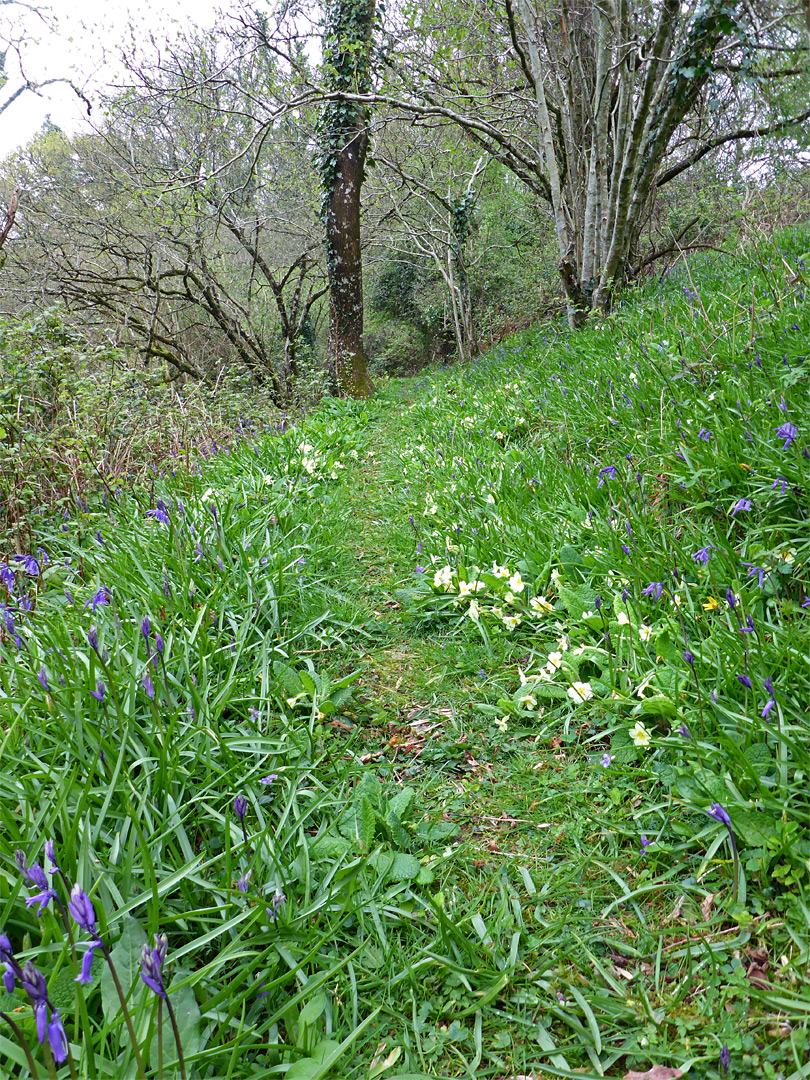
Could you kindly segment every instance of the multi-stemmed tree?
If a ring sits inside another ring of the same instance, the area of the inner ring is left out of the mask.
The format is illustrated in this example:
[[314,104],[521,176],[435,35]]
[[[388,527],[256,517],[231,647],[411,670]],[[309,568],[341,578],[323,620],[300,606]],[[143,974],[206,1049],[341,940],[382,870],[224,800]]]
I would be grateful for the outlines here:
[[[390,79],[385,91],[353,98],[359,103],[373,102],[426,123],[441,121],[458,125],[473,142],[509,169],[552,208],[560,270],[571,326],[579,326],[592,310],[608,308],[614,293],[657,253],[642,249],[642,233],[659,192],[701,161],[743,141],[788,133],[796,140],[807,137],[801,125],[810,117],[806,30],[797,8],[779,0],[753,5],[731,0],[563,0],[545,5],[532,0],[478,0],[460,5],[438,0],[392,29],[387,62]],[[660,247],[668,251],[684,238],[675,234]]]

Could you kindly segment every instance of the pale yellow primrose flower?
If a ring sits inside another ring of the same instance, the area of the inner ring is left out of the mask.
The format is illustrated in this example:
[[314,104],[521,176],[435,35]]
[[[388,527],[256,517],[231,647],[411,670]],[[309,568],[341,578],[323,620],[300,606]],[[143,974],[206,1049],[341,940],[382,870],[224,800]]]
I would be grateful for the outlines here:
[[593,698],[593,692],[590,683],[576,681],[568,688],[567,693],[571,700],[578,704],[584,702]]
[[444,588],[445,591],[452,591],[453,586],[452,582],[453,570],[451,567],[446,565],[434,574],[434,588]]
[[508,584],[510,589],[511,590],[516,593],[522,592],[525,586],[523,581],[519,572],[515,572],[513,576],[509,578]]
[[651,743],[652,739],[651,735],[639,720],[633,727],[629,729],[629,733],[635,745],[644,748],[648,747]]
[[533,596],[529,602],[530,607],[533,611],[538,612],[546,611],[546,612],[554,610],[553,605],[551,604],[543,597]]

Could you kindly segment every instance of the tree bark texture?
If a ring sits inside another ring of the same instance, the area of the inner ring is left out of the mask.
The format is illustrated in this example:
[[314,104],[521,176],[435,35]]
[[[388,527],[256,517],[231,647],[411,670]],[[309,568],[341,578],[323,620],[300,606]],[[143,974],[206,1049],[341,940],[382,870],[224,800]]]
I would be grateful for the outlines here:
[[333,181],[326,202],[326,243],[330,293],[328,358],[333,389],[338,395],[362,398],[370,396],[374,389],[367,371],[363,342],[363,297],[360,219],[360,193],[368,140],[363,117],[360,124],[345,147],[338,152]]
[[375,17],[375,0],[329,0],[325,8],[324,64],[328,83],[335,97],[324,109],[321,134],[323,142],[321,162],[327,265],[330,295],[328,359],[333,392],[340,396],[367,398],[375,391],[367,369],[363,343],[363,303],[360,199],[369,140],[366,106],[339,95],[367,93],[371,82],[371,55]]

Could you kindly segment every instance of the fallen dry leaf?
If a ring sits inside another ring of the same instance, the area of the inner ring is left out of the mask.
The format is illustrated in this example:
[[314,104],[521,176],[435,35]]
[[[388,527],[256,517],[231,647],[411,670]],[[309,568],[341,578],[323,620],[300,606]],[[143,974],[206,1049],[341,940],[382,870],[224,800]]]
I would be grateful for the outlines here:
[[706,896],[701,904],[701,912],[704,920],[708,921],[710,917],[713,906],[715,896],[716,895],[710,892]]
[[746,972],[746,976],[751,984],[762,989],[770,989],[770,984],[767,975],[767,966],[763,967],[756,964],[751,964]]
[[683,1074],[680,1069],[659,1065],[655,1065],[645,1072],[641,1072],[631,1071],[625,1074],[624,1080],[677,1080],[683,1076]]

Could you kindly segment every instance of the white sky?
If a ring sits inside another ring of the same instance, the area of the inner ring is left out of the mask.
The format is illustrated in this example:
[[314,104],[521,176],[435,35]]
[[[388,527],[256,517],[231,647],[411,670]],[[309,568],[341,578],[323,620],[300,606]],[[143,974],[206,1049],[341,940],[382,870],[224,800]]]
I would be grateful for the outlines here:
[[[40,8],[46,14],[47,24],[23,8],[9,3],[0,8],[0,25],[4,37],[21,40],[20,51],[26,72],[32,81],[60,78],[69,78],[92,100],[96,91],[104,85],[121,81],[122,75],[117,56],[123,44],[133,39],[143,43],[151,33],[158,41],[174,36],[191,22],[204,26],[212,25],[222,0],[41,0]],[[86,122],[84,105],[65,83],[55,83],[42,89],[41,96],[27,91],[0,115],[0,158],[26,142],[39,131],[48,113],[52,122],[69,132],[79,131]],[[0,93],[0,103],[6,101],[21,84],[17,59],[10,50],[6,59],[7,84]]]

